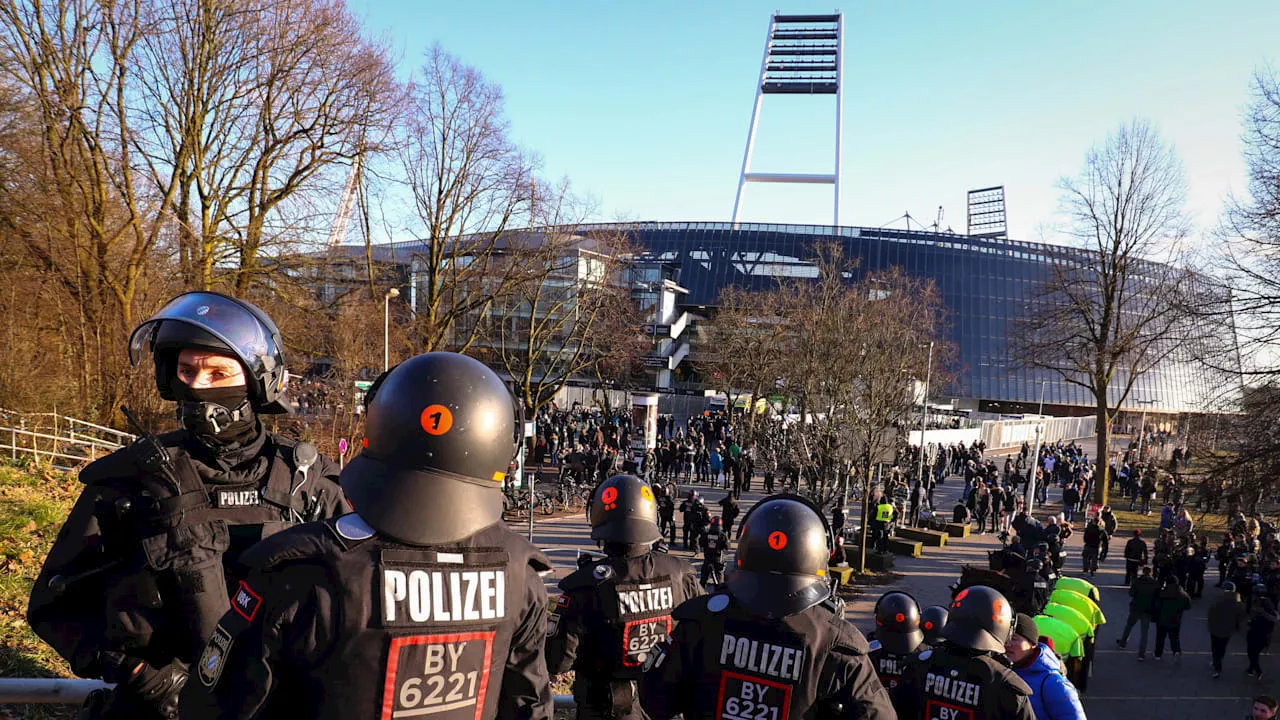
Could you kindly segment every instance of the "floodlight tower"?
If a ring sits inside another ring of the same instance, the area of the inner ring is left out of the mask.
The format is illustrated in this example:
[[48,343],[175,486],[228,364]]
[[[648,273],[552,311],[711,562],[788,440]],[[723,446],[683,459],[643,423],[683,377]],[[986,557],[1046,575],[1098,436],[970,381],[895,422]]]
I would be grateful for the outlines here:
[[[842,91],[843,46],[842,41],[842,12],[828,15],[773,15],[770,22],[733,214],[733,222],[739,222],[747,183],[784,183],[829,184],[834,186],[833,223],[840,225],[840,182],[842,170],[841,134],[843,114]],[[751,161],[764,95],[836,95],[836,116],[833,173],[789,173],[751,172]]]

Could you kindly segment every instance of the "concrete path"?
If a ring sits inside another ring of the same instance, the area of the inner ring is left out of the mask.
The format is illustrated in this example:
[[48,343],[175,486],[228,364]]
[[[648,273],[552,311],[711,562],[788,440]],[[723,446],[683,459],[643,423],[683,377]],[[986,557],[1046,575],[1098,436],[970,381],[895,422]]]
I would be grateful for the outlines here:
[[[1098,652],[1089,691],[1081,697],[1090,720],[1133,720],[1137,718],[1159,718],[1163,720],[1234,720],[1248,713],[1253,695],[1280,693],[1280,664],[1273,655],[1264,656],[1265,681],[1259,682],[1243,675],[1247,663],[1242,635],[1232,641],[1221,678],[1211,679],[1206,611],[1215,591],[1216,565],[1210,569],[1210,585],[1202,599],[1195,600],[1185,619],[1182,633],[1183,655],[1178,663],[1167,648],[1163,661],[1153,661],[1150,646],[1145,663],[1136,661],[1137,636],[1131,637],[1128,650],[1121,650],[1114,644],[1124,626],[1128,603],[1127,588],[1123,587],[1122,539],[1112,542],[1111,554],[1092,583],[1099,587],[1108,623],[1099,630]],[[991,533],[950,541],[946,549],[926,548],[922,559],[898,557],[895,570],[902,578],[889,586],[869,588],[848,604],[847,617],[866,633],[873,626],[872,611],[878,595],[893,589],[911,593],[922,606],[949,603],[949,585],[958,579],[963,563],[986,567],[987,552],[999,546],[998,538]],[[535,544],[542,547],[594,549],[583,514],[535,522]],[[963,480],[953,477],[938,487],[934,497],[940,510],[948,515],[962,491]],[[569,550],[550,553],[557,567],[549,586],[573,569],[575,553]],[[1080,575],[1079,532],[1068,543],[1065,570],[1067,575]],[[693,485],[706,499],[716,516],[720,512],[717,502],[725,492]],[[744,512],[763,496],[759,492],[744,494],[741,503]],[[677,545],[671,553],[697,563],[692,553],[679,550]],[[1059,498],[1057,490],[1050,489],[1050,512]],[[521,534],[527,533],[527,523],[513,526]]]

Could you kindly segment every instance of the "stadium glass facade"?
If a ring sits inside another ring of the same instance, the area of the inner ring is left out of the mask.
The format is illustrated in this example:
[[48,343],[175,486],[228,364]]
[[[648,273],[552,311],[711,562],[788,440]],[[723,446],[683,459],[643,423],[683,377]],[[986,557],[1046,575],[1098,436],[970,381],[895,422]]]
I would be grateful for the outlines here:
[[[859,272],[875,272],[897,267],[907,274],[933,280],[949,312],[950,333],[957,350],[954,385],[930,392],[933,400],[959,399],[962,405],[997,412],[1034,412],[1042,396],[1046,411],[1093,407],[1093,398],[1085,388],[1063,381],[1055,372],[1020,367],[1013,357],[1009,335],[1038,285],[1050,277],[1050,263],[1056,260],[1086,261],[1087,255],[1071,248],[1002,239],[981,239],[956,234],[869,228],[736,223],[632,223],[581,228],[580,232],[627,230],[641,250],[642,259],[677,267],[677,282],[689,291],[681,303],[699,314],[713,313],[721,289],[732,285],[756,290],[773,287],[780,278],[813,278],[818,274],[812,259],[814,243],[839,240],[847,257],[857,258]],[[1175,357],[1139,378],[1123,407],[1136,411],[1195,412],[1202,410],[1211,389],[1188,359]]]

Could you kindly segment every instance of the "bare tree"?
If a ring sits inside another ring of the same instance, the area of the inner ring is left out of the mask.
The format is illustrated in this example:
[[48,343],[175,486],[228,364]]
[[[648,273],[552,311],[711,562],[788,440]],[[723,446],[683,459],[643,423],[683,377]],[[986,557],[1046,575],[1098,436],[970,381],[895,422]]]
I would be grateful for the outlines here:
[[505,260],[504,245],[517,239],[508,229],[529,226],[534,188],[534,163],[511,142],[500,89],[484,79],[480,73],[437,46],[428,51],[424,66],[409,88],[406,113],[399,126],[400,182],[411,199],[413,220],[406,229],[422,239],[414,260],[419,287],[414,330],[422,350],[451,349],[465,352],[481,335],[485,325],[478,320],[488,316],[495,303],[509,299],[523,280],[522,268]]
[[1080,251],[1053,255],[1050,279],[1035,291],[1027,316],[1015,327],[1016,351],[1024,365],[1051,370],[1068,383],[1085,388],[1094,397],[1097,427],[1095,499],[1107,504],[1110,426],[1139,378],[1177,352],[1188,329],[1186,295],[1195,277],[1180,265],[1181,241],[1189,230],[1184,211],[1186,189],[1184,172],[1176,155],[1148,122],[1137,121],[1120,126],[1104,143],[1088,152],[1081,175],[1059,181],[1070,235]]
[[40,134],[40,164],[29,169],[50,190],[46,216],[35,228],[21,232],[22,248],[41,273],[57,280],[63,311],[74,319],[75,333],[67,335],[69,349],[77,355],[75,380],[88,412],[113,412],[131,378],[123,362],[123,340],[131,328],[155,260],[153,252],[163,235],[164,219],[177,191],[176,173],[166,174],[157,183],[145,182],[133,146],[133,109],[129,103],[138,84],[134,71],[139,40],[150,31],[138,0],[102,4],[91,0],[0,0],[0,69],[29,95]]
[[779,291],[755,292],[736,287],[722,289],[714,321],[706,325],[701,344],[705,349],[698,368],[714,387],[726,393],[727,407],[737,407],[742,399],[751,398],[743,429],[744,436],[751,445],[758,445],[757,429],[759,416],[755,407],[760,400],[776,390],[784,372],[781,366],[786,360],[782,348],[790,335],[789,325],[777,314],[782,300]]
[[1216,318],[1234,325],[1242,342],[1225,346],[1226,353],[1210,359],[1211,368],[1255,382],[1275,382],[1280,371],[1275,352],[1280,343],[1280,74],[1270,70],[1257,72],[1253,77],[1252,100],[1244,117],[1243,140],[1248,182],[1246,195],[1228,200],[1219,244],[1223,258],[1216,265],[1223,270],[1224,285],[1230,292],[1221,294],[1222,300],[1202,308]]

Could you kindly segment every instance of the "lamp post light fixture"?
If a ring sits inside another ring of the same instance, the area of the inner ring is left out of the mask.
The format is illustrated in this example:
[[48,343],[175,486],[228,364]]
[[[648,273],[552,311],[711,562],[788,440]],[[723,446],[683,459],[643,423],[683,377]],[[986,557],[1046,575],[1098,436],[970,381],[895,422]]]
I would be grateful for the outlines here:
[[389,369],[389,303],[390,299],[399,297],[400,293],[399,289],[393,287],[386,291],[384,295],[384,373]]

